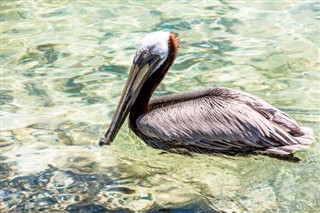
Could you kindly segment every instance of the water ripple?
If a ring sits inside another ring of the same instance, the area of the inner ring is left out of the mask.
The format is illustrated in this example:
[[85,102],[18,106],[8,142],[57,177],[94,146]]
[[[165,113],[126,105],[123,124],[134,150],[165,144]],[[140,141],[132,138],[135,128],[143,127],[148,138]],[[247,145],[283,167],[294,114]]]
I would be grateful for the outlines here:
[[[114,2],[93,0],[86,1],[1,1],[1,81],[0,96],[1,100],[0,175],[0,212],[7,212],[104,212],[278,212],[313,212],[320,208],[319,151],[319,99],[319,3],[308,1],[189,1]],[[97,148],[97,142],[110,123],[127,77],[135,50],[141,38],[147,33],[155,30],[174,31],[181,39],[179,53],[175,63],[153,95],[157,96],[208,87],[219,86],[239,89],[261,97],[294,117],[299,123],[313,128],[317,139],[316,143],[306,150],[295,154],[302,161],[298,163],[286,162],[262,156],[233,157],[221,155],[195,155],[191,157],[163,152],[148,147],[124,125],[111,147]]]

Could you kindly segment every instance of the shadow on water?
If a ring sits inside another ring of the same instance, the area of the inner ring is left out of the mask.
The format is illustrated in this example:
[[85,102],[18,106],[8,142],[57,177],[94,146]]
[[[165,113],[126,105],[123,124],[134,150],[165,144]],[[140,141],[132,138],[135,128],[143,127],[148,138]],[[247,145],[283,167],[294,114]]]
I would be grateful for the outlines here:
[[215,155],[219,156],[220,155],[224,155],[234,157],[241,157],[256,156],[261,155],[265,156],[286,162],[299,163],[301,160],[293,154],[286,155],[282,155],[270,153],[265,153],[258,151],[255,149],[250,149],[246,148],[240,149],[234,149],[223,152],[219,152],[203,149],[196,147],[188,146],[190,147],[182,148],[171,148],[167,150],[160,152],[161,155],[163,155],[171,153],[178,154],[186,156],[193,157],[193,153],[203,154],[208,155]]

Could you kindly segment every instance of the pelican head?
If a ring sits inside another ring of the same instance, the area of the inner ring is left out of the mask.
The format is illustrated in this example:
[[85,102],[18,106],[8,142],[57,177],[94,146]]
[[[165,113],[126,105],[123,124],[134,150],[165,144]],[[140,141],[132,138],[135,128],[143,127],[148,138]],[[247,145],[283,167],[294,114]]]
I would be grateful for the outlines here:
[[[141,42],[138,48],[134,57],[133,63],[136,64],[143,62],[143,59],[148,59],[157,58],[157,64],[154,68],[154,70],[158,69],[165,61],[167,59],[169,51],[168,42],[169,42],[170,34],[169,32],[158,31],[149,34],[144,37]],[[140,59],[141,61],[138,60]]]
[[[101,139],[99,145],[110,144],[113,140],[128,114],[135,103],[142,87],[151,76],[162,74],[163,76],[172,64],[176,54],[178,46],[178,41],[174,34],[170,32],[166,32],[158,31],[159,32],[154,32],[147,35],[143,38],[135,54],[128,78],[124,88],[115,114],[108,130],[103,139]],[[159,84],[163,77],[155,83],[154,88]]]

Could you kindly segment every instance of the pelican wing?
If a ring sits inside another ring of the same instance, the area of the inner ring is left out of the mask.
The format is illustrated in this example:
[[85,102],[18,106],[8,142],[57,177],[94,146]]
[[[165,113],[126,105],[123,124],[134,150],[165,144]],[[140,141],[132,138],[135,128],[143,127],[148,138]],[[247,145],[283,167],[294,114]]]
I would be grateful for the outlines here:
[[[161,140],[165,144],[192,146],[221,151],[233,148],[252,148],[261,149],[279,147],[289,147],[300,143],[299,137],[306,135],[303,130],[294,120],[284,113],[262,100],[249,94],[234,90],[223,88],[212,88],[198,91],[165,96],[158,98],[151,102],[151,111],[139,117],[137,121],[137,126],[140,132],[151,140],[157,142],[157,146],[161,146]],[[311,136],[305,143],[310,144]]]

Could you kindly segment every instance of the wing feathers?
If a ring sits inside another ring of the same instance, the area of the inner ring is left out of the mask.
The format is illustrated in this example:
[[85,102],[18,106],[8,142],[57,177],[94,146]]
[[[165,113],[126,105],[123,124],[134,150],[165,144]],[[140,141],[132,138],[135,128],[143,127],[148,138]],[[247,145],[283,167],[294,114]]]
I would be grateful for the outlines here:
[[[270,152],[288,153],[299,148],[299,143],[304,144],[310,144],[313,139],[312,130],[309,130],[308,137],[301,138],[306,134],[291,117],[275,108],[263,100],[246,93],[234,90],[223,88],[213,88],[199,91],[161,97],[151,102],[151,111],[140,116],[137,120],[137,127],[142,134],[150,138],[153,142],[169,144],[171,143],[196,146],[203,148],[218,150],[227,150],[231,148],[237,148],[250,147],[259,149],[264,148],[269,149]],[[273,147],[285,147],[282,149],[276,149]],[[293,149],[289,147],[295,145]]]

